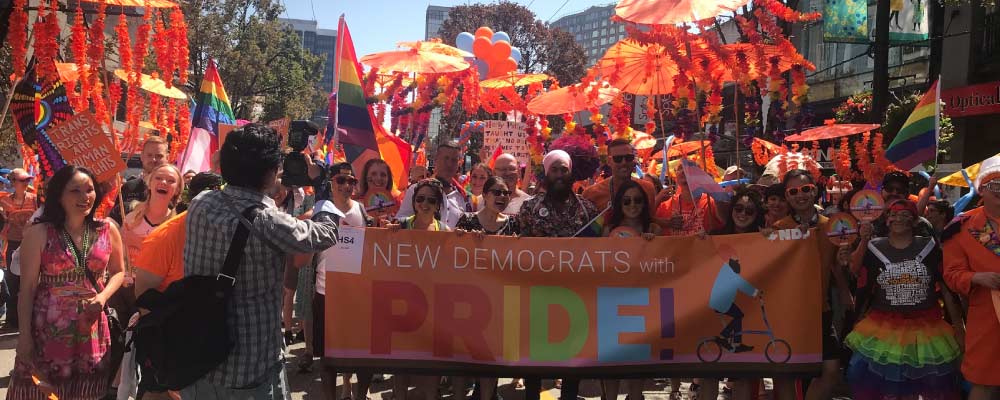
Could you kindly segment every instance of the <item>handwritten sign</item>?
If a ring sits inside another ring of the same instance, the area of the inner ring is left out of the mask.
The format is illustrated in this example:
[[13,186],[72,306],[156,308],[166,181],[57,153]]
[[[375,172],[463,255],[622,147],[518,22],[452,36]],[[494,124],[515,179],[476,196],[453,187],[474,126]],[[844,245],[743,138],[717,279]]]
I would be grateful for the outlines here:
[[502,146],[503,152],[516,156],[520,165],[527,165],[530,159],[530,153],[525,124],[520,122],[492,120],[485,121],[484,134],[484,149],[486,149],[488,154],[492,154],[496,150],[497,146]]
[[76,115],[48,131],[50,138],[67,163],[88,168],[98,177],[98,181],[103,182],[109,180],[126,168],[120,153],[105,133],[95,117],[90,112],[83,112]]
[[281,139],[281,142],[283,147],[287,145],[287,139],[289,131],[290,123],[290,118],[284,118],[268,122],[267,121],[267,126],[275,130]]

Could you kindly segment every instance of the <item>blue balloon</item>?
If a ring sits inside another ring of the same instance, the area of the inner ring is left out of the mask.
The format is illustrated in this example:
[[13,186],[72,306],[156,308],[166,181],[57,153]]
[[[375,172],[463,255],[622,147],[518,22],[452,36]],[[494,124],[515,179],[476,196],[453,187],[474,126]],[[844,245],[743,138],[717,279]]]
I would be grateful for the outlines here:
[[473,34],[468,32],[462,32],[456,36],[456,47],[464,51],[473,52],[473,43],[475,38]]
[[505,41],[510,42],[510,38],[508,34],[505,32],[500,31],[502,32],[495,32],[491,39],[492,43],[496,43],[500,40],[504,40]]
[[478,70],[480,80],[483,80],[487,78],[489,70],[489,66],[485,61],[480,59],[475,59],[474,63]]
[[521,52],[519,48],[513,47],[511,49],[511,53],[510,57],[514,59],[517,63],[521,63],[522,56]]

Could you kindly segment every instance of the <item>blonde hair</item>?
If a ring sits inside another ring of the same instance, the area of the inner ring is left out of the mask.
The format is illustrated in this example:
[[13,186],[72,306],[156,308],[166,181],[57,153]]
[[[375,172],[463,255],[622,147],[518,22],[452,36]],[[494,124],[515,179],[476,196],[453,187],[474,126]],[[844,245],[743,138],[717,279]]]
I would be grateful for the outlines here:
[[164,164],[155,168],[143,178],[146,185],[146,201],[138,202],[130,213],[125,216],[124,221],[124,227],[129,230],[137,226],[142,222],[146,215],[149,200],[151,196],[152,178],[157,171],[165,168],[170,170],[176,178],[176,191],[168,206],[168,219],[172,217],[176,214],[175,207],[183,191],[184,180],[180,171],[174,164]]
[[150,135],[144,140],[142,147],[144,150],[148,146],[152,144],[161,145],[168,145],[167,141],[164,137],[155,135]]

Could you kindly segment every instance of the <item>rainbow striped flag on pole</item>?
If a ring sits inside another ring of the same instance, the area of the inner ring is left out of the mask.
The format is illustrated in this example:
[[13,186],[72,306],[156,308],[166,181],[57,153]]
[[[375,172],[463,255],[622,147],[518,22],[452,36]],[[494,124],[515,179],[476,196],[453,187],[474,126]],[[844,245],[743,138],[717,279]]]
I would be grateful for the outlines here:
[[936,81],[924,95],[886,150],[885,156],[897,167],[903,170],[909,170],[925,162],[936,160],[940,125],[939,115],[940,99],[940,92],[939,81]]
[[334,135],[337,143],[342,145],[348,162],[352,163],[355,173],[359,175],[368,159],[381,158],[390,166],[397,188],[403,187],[408,180],[410,160],[413,151],[409,143],[385,131],[384,127],[376,121],[373,110],[366,102],[361,80],[363,71],[357,57],[351,36],[342,14],[339,21],[337,55],[336,63],[337,79],[335,87],[336,114],[331,118],[334,122]]
[[211,169],[210,156],[220,148],[218,124],[235,124],[235,118],[229,99],[224,88],[214,60],[210,59],[201,83],[200,90],[197,96],[197,104],[192,116],[192,127],[186,150],[181,160],[180,165],[182,171],[192,170],[198,172],[205,172]]

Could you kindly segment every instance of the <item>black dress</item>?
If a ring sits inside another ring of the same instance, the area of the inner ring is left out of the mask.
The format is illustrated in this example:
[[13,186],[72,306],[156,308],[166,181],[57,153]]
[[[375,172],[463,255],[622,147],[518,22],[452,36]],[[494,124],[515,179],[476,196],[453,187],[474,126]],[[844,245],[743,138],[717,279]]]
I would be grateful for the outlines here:
[[462,215],[457,223],[455,228],[467,231],[482,231],[488,235],[509,236],[519,235],[520,228],[515,218],[511,217],[508,217],[505,223],[496,231],[489,231],[484,228],[478,218],[477,213],[473,212],[467,212]]

